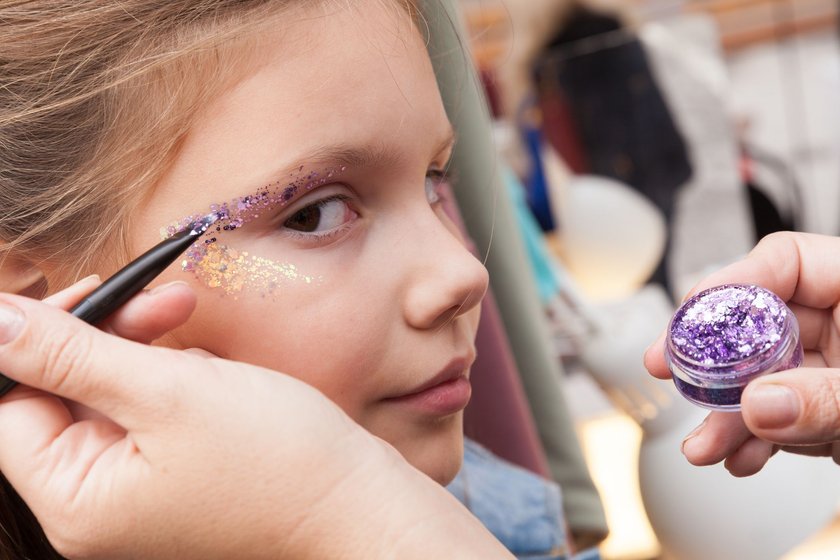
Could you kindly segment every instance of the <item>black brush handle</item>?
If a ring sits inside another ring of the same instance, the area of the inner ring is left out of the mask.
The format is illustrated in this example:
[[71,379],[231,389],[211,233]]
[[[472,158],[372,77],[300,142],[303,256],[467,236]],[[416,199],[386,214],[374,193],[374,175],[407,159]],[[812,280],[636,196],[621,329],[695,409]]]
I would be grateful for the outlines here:
[[[127,265],[112,276],[71,309],[69,313],[90,324],[95,324],[106,318],[118,309],[147,285],[172,263],[203,234],[207,227],[195,228],[182,231],[163,241]],[[18,383],[0,374],[0,397],[10,390]]]

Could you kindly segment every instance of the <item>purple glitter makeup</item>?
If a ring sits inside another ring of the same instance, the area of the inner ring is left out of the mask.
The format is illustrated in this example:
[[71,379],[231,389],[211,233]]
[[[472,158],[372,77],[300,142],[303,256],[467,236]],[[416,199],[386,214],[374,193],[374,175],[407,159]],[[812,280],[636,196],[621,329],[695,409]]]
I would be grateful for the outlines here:
[[766,289],[752,285],[724,285],[706,290],[692,297],[679,308],[669,324],[665,356],[677,388],[686,399],[702,407],[717,410],[739,410],[742,391],[752,379],[765,374],[797,367],[803,362],[803,352],[799,339],[799,328],[795,316],[780,298]]
[[208,229],[220,219],[220,216],[216,213],[212,213],[186,227],[191,228],[191,233],[194,235],[201,235],[205,233]]
[[300,280],[308,284],[317,283],[319,278],[303,274],[292,264],[280,263],[242,251],[236,250],[219,242],[218,236],[223,236],[259,218],[261,214],[287,205],[299,194],[335,181],[345,167],[325,171],[304,173],[302,166],[285,181],[280,181],[264,186],[254,193],[223,203],[210,205],[210,211],[215,220],[209,221],[201,214],[186,217],[160,230],[164,239],[188,228],[199,228],[203,231],[214,228],[216,232],[208,232],[203,239],[188,250],[182,263],[182,270],[195,274],[197,278],[212,288],[221,288],[227,294],[232,295],[249,286],[267,295],[283,282],[291,280]]
[[[261,188],[257,192],[223,203],[210,205],[210,212],[218,217],[214,224],[216,232],[233,231],[260,217],[261,213],[276,208],[283,208],[300,192],[308,191],[334,181],[338,173],[345,171],[345,167],[320,173],[313,171],[302,175],[303,166],[295,173],[291,174],[290,180],[272,183]],[[179,221],[161,229],[161,236],[166,239],[200,221],[207,216],[207,212],[186,217]],[[208,245],[217,241],[213,236],[203,240]]]

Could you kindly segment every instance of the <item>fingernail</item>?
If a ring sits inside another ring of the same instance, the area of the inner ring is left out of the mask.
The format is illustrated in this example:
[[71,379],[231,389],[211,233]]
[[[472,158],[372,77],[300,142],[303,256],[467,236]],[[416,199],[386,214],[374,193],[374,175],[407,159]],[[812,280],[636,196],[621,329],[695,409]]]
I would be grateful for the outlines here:
[[681,453],[685,455],[685,447],[687,442],[699,434],[705,426],[707,422],[704,418],[704,421],[688,434],[683,440],[681,444]]
[[748,404],[752,421],[757,427],[765,429],[777,429],[792,425],[800,415],[800,404],[797,394],[791,389],[785,386],[769,383],[765,383],[750,388],[748,395]]
[[92,274],[88,276],[83,278],[76,283],[83,283],[94,280],[98,282],[99,281],[101,281],[100,275],[96,274]]
[[187,284],[186,282],[179,280],[160,285],[156,287],[149,291],[149,295],[157,295],[166,291],[173,287],[181,285],[186,286]]
[[25,323],[25,317],[18,309],[10,305],[4,303],[0,303],[0,344],[6,344],[16,339],[22,330]]

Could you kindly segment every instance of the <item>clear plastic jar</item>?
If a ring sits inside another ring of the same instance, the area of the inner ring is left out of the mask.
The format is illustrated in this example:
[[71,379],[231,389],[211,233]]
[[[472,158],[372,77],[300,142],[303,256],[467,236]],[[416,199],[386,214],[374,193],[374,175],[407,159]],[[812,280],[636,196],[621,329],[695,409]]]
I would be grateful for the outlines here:
[[799,338],[799,328],[795,316],[780,298],[766,289],[752,285],[729,284],[705,290],[686,301],[677,311],[668,325],[665,357],[677,388],[686,399],[702,407],[715,410],[739,410],[742,391],[752,379],[765,374],[798,367],[803,361],[803,352]]

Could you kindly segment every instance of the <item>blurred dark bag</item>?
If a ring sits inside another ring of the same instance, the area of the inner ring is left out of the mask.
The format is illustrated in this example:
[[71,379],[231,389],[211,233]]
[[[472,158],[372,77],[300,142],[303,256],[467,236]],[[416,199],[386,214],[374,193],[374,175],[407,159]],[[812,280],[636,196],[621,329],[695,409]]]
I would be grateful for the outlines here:
[[608,176],[632,186],[656,204],[670,221],[678,188],[686,183],[692,174],[687,148],[653,75],[643,46],[633,32],[625,28],[618,19],[580,7],[576,9],[546,47],[536,63],[535,76],[545,136],[576,172]]

